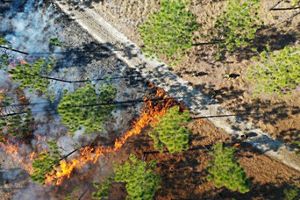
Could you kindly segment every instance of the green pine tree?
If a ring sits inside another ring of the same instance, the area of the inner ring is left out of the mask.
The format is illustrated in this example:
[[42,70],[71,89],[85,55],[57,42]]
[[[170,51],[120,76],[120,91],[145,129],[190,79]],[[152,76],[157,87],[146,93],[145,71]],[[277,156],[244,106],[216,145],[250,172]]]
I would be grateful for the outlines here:
[[49,151],[40,153],[37,158],[35,158],[32,165],[33,167],[33,172],[31,175],[32,180],[38,183],[43,184],[45,180],[46,175],[52,171],[54,166],[59,163],[60,157],[60,155],[58,147],[55,141],[48,141]]
[[115,99],[117,93],[116,88],[111,85],[103,85],[100,89],[99,95],[97,94],[94,88],[91,84],[86,84],[86,86],[78,89],[74,92],[65,94],[58,106],[58,111],[61,117],[62,123],[66,125],[69,129],[69,130],[73,132],[83,127],[85,128],[85,133],[92,133],[101,131],[103,127],[103,123],[107,120],[114,108],[113,105],[100,105],[98,104],[108,103]]
[[223,147],[223,143],[216,143],[218,144],[214,145],[213,158],[211,165],[208,170],[209,174],[208,179],[214,182],[214,183],[217,188],[224,187],[232,191],[237,191],[241,193],[245,193],[249,191],[250,190],[249,186],[249,182],[247,178],[246,174],[243,169],[235,159],[234,157],[235,149],[233,148],[227,147]]
[[19,82],[20,86],[20,88],[24,89],[27,88],[33,89],[41,93],[47,93],[48,86],[50,82],[49,81],[48,79],[42,77],[49,74],[53,69],[53,65],[52,61],[47,61],[44,59],[38,59],[32,64],[27,63],[23,64],[19,64],[14,68],[10,70],[9,71],[13,80]]
[[94,187],[96,188],[96,191],[92,193],[92,198],[95,200],[101,200],[108,199],[109,194],[109,190],[111,186],[113,179],[113,177],[108,177],[110,178],[107,178],[104,182],[100,184],[96,183],[94,183]]
[[[27,108],[21,111],[16,111],[10,115],[4,117],[0,117],[0,124],[1,134],[2,136],[6,135],[13,136],[18,138],[23,139],[33,134],[35,124],[34,123],[34,119],[32,115],[31,110]],[[0,94],[0,106],[5,107],[11,106],[14,101],[14,99],[4,93],[5,94]]]
[[293,90],[297,88],[300,84],[300,46],[290,47],[292,46],[288,46],[283,49],[279,51],[273,52],[267,52],[265,51],[260,54],[260,56],[255,64],[249,68],[247,75],[248,80],[255,86],[255,94],[276,94],[280,95],[289,94]]
[[4,45],[8,43],[6,39],[5,38],[0,36],[0,45]]
[[159,11],[149,16],[146,22],[139,27],[139,32],[143,41],[145,46],[144,50],[146,54],[150,56],[161,57],[165,56],[170,59],[173,58],[179,59],[183,55],[186,50],[192,47],[193,39],[193,32],[197,30],[198,26],[196,22],[196,16],[191,13],[188,9],[188,5],[187,1],[183,0],[161,0],[161,7]]
[[290,187],[286,189],[284,189],[284,200],[299,200],[300,198],[300,188],[294,187]]
[[292,6],[296,6],[300,4],[300,0],[291,0],[291,4]]
[[34,130],[34,120],[33,118],[30,110],[27,110],[27,111],[21,114],[12,115],[1,118],[0,119],[0,127],[3,132],[5,129],[5,134],[13,136],[19,138],[25,138],[31,135],[33,135],[32,134]]
[[114,168],[115,174],[114,180],[118,182],[123,182],[126,184],[126,188],[128,195],[126,199],[129,200],[150,200],[154,199],[155,194],[159,187],[160,181],[160,177],[154,173],[155,162],[148,163],[143,161],[139,160],[133,155],[131,155],[128,161],[123,164],[118,166]]
[[162,151],[166,147],[171,153],[180,152],[189,148],[189,138],[190,132],[185,126],[190,120],[190,115],[188,111],[180,112],[179,106],[175,106],[170,108],[164,116],[160,118],[158,122],[154,127],[153,131],[148,134],[153,139],[155,148]]
[[257,12],[260,6],[260,0],[229,0],[227,6],[225,10],[217,19],[213,32],[215,39],[223,41],[219,43],[219,53],[218,57],[222,57],[226,52],[232,53],[241,48],[244,48],[250,46],[253,40],[258,29],[261,25],[258,14]]

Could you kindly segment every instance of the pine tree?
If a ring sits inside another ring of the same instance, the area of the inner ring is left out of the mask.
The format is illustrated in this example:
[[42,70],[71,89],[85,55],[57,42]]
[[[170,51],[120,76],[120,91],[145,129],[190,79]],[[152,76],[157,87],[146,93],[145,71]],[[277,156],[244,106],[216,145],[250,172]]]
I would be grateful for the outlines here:
[[148,163],[143,161],[139,160],[133,155],[131,155],[128,161],[121,165],[114,168],[115,173],[114,180],[118,182],[123,182],[126,184],[126,188],[128,195],[126,199],[129,200],[150,200],[154,199],[155,194],[159,187],[160,181],[160,177],[154,173],[155,162]]
[[103,85],[100,89],[99,95],[95,90],[91,84],[86,84],[86,86],[78,89],[73,93],[68,93],[64,96],[60,102],[58,107],[58,111],[61,117],[62,123],[68,127],[71,132],[73,132],[81,128],[85,128],[85,133],[91,133],[101,131],[103,127],[103,124],[108,118],[114,108],[114,105],[100,105],[98,104],[108,103],[112,101],[116,96],[116,88],[111,85]]
[[219,43],[219,53],[218,57],[222,57],[226,52],[232,53],[241,48],[244,48],[250,46],[253,40],[258,29],[261,25],[258,14],[257,12],[260,6],[260,0],[229,0],[226,8],[224,12],[218,17],[213,31],[214,36],[216,40],[220,40],[223,41]]
[[[27,109],[22,110],[22,113],[18,113],[20,111],[15,111],[16,113],[10,113],[11,115],[0,117],[0,123],[1,135],[6,135],[13,136],[18,138],[23,139],[33,134],[34,128],[34,119],[32,115],[31,110],[27,108]],[[4,108],[8,106],[9,107],[14,101],[14,99],[4,93],[2,97],[2,95],[0,92],[0,106],[4,107]]]
[[223,187],[223,186],[232,191],[237,191],[241,193],[245,193],[249,191],[249,182],[247,178],[246,174],[234,157],[235,149],[233,148],[227,147],[223,147],[223,143],[216,143],[218,144],[214,145],[213,158],[211,165],[208,170],[209,174],[208,179],[214,182],[215,186],[218,188]]
[[300,198],[300,188],[298,188],[293,186],[291,187],[291,186],[285,189],[284,190],[284,200],[299,200]]
[[30,110],[27,110],[27,111],[21,114],[19,114],[8,116],[1,118],[0,119],[0,127],[2,131],[2,134],[5,134],[13,136],[19,138],[25,138],[28,136],[32,135],[34,130],[34,120],[33,118]]
[[40,153],[36,159],[35,158],[32,165],[33,167],[33,172],[31,175],[32,180],[38,183],[43,184],[45,180],[46,175],[52,171],[54,166],[59,163],[60,158],[60,154],[58,148],[58,147],[55,141],[48,141],[49,151]]
[[261,53],[259,58],[256,60],[256,64],[252,65],[249,69],[247,75],[248,80],[255,86],[255,94],[274,94],[281,95],[288,94],[295,89],[300,85],[300,46],[290,47],[292,46],[288,46],[283,49],[279,51],[273,52],[269,52],[265,51]]
[[44,59],[38,59],[32,64],[27,63],[23,64],[19,64],[14,68],[8,71],[11,75],[12,79],[20,83],[20,88],[24,89],[27,88],[33,89],[41,93],[47,93],[48,86],[50,82],[49,81],[49,80],[42,77],[42,75],[46,75],[50,73],[53,69],[53,65],[52,61],[47,61]]
[[107,178],[104,182],[100,184],[96,183],[94,183],[94,187],[96,188],[96,192],[93,192],[92,195],[93,199],[96,200],[101,200],[108,199],[109,191],[110,188],[113,180],[113,177],[108,177],[110,178]]
[[198,26],[196,22],[196,16],[191,13],[188,9],[187,1],[183,0],[161,0],[161,7],[159,11],[149,16],[146,22],[139,27],[139,32],[143,41],[145,46],[144,50],[147,55],[151,56],[160,57],[165,56],[170,59],[173,58],[180,58],[186,50],[192,47],[193,39],[193,32],[197,30]]
[[300,0],[291,0],[291,4],[292,6],[296,6],[300,4]]
[[164,116],[160,118],[158,122],[154,127],[153,131],[148,134],[153,139],[155,148],[162,151],[166,147],[171,153],[180,152],[189,148],[189,138],[190,132],[185,126],[190,120],[190,115],[188,111],[180,112],[179,105],[174,107],[170,108]]
[[0,37],[0,45],[4,45],[8,43],[6,39],[2,37]]

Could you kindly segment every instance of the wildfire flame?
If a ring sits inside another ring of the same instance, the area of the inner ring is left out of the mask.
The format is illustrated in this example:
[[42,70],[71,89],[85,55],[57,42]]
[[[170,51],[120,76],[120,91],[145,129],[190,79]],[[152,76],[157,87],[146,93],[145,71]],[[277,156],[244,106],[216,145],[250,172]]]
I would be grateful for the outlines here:
[[19,153],[20,147],[19,149],[19,144],[15,144],[7,139],[3,138],[3,142],[0,142],[0,148],[6,152],[7,154],[11,156],[14,161],[20,164],[20,167],[27,171],[29,174],[33,173],[32,162],[32,161],[35,157],[36,156],[34,152],[30,154],[28,158],[21,155],[20,151]]
[[126,142],[130,137],[140,134],[144,128],[151,124],[157,123],[157,118],[164,115],[168,109],[176,103],[173,99],[167,98],[165,92],[161,89],[157,89],[156,97],[166,99],[160,103],[155,103],[150,100],[145,99],[145,106],[139,119],[133,123],[133,128],[126,132],[121,138],[117,139],[112,147],[105,147],[101,146],[93,148],[94,147],[85,147],[80,150],[80,156],[69,161],[64,160],[60,161],[59,165],[50,173],[46,175],[45,182],[47,184],[51,184],[55,183],[56,185],[60,185],[65,179],[70,177],[72,173],[75,169],[80,169],[88,163],[92,162],[95,163],[99,158],[101,156],[105,154],[115,152],[119,150]]

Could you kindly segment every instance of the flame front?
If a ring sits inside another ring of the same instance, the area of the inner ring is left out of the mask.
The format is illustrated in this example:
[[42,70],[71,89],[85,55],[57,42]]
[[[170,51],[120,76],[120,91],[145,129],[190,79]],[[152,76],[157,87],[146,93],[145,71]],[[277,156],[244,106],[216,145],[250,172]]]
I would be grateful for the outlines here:
[[112,147],[105,147],[101,146],[93,148],[91,147],[85,147],[80,150],[80,156],[69,161],[62,160],[56,168],[50,173],[46,175],[45,183],[50,184],[54,183],[59,186],[65,179],[70,177],[74,169],[80,169],[86,164],[91,162],[96,163],[100,156],[109,153],[115,152],[119,150],[126,142],[130,137],[140,134],[144,128],[151,124],[156,123],[158,117],[163,116],[169,108],[175,104],[175,101],[169,98],[164,98],[166,97],[165,92],[161,89],[157,89],[156,97],[162,98],[166,99],[159,103],[155,104],[150,100],[145,99],[145,106],[139,119],[134,122],[133,128],[126,132],[121,138],[117,139]]

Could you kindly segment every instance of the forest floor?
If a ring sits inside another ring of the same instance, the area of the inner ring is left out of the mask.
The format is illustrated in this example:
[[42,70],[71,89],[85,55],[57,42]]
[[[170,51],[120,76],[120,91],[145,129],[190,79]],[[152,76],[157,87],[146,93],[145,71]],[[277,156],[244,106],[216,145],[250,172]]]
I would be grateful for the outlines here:
[[[58,188],[58,193],[63,194],[69,194],[73,199],[78,198],[83,190],[75,190],[74,184],[78,188],[83,188],[90,184],[92,179],[102,181],[113,172],[113,165],[125,161],[131,153],[146,161],[156,161],[157,165],[156,172],[161,176],[161,188],[156,194],[155,200],[196,200],[200,199],[215,200],[230,200],[234,199],[245,200],[274,200],[283,199],[283,190],[293,186],[300,186],[300,173],[279,162],[275,161],[264,155],[256,151],[243,142],[232,141],[225,132],[217,128],[207,120],[193,120],[188,126],[192,132],[190,150],[180,153],[171,154],[167,152],[160,153],[154,149],[152,140],[147,134],[147,129],[142,134],[129,139],[121,150],[101,158],[99,162],[102,165],[95,165],[86,173],[74,176],[64,184],[65,187]],[[225,142],[236,147],[236,156],[239,162],[244,169],[251,182],[251,187],[250,192],[243,194],[232,192],[223,188],[217,189],[213,183],[207,180],[207,168],[211,159],[210,149],[217,141],[221,142]],[[124,184],[114,183],[109,192],[109,200],[118,200],[125,199],[126,195],[126,190]],[[85,194],[83,199],[91,199],[92,189]],[[97,179],[94,174],[98,174]]]
[[[282,97],[266,95],[260,96],[254,98],[252,94],[253,89],[246,80],[245,76],[247,69],[252,63],[251,58],[258,55],[247,50],[241,51],[239,55],[230,56],[225,60],[221,62],[216,62],[213,55],[216,51],[215,45],[200,45],[192,48],[178,65],[173,67],[173,71],[186,80],[192,83],[194,87],[198,88],[207,95],[215,99],[225,108],[236,114],[247,112],[245,113],[250,113],[242,116],[243,119],[251,121],[264,131],[269,133],[274,138],[280,140],[288,144],[297,150],[300,148],[293,143],[300,140],[300,93],[298,89],[294,91],[292,95],[286,98]],[[259,12],[265,26],[258,32],[255,39],[254,46],[260,51],[268,44],[272,50],[278,50],[283,48],[288,45],[299,44],[300,40],[300,9],[281,11],[269,11],[279,0],[263,0],[261,8]],[[138,33],[138,28],[141,23],[146,20],[149,15],[159,9],[159,0],[146,0],[140,1],[134,0],[113,0],[105,1],[101,4],[94,4],[94,9],[101,14],[104,18],[127,36],[131,40],[141,46],[143,45]],[[213,27],[213,23],[217,15],[223,11],[224,5],[224,1],[203,0],[205,1],[193,0],[190,7],[202,27],[199,31],[195,33],[195,43],[208,42],[201,34],[207,34],[209,29]],[[290,4],[283,2],[276,7],[288,7]],[[168,64],[168,60],[163,60]]]

